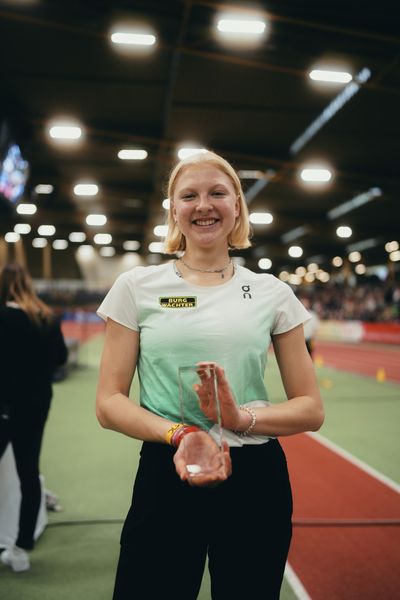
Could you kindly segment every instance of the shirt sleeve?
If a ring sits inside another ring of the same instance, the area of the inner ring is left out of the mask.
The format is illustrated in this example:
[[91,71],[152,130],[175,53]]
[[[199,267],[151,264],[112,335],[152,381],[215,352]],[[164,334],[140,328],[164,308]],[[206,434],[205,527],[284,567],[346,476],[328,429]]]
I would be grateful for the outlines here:
[[128,272],[119,276],[98,308],[97,313],[100,317],[106,321],[110,318],[120,324],[132,330],[139,331],[138,318],[138,314],[134,289],[134,280],[132,272]]
[[279,287],[277,293],[277,305],[274,322],[270,333],[274,335],[289,331],[299,325],[302,324],[310,319],[310,315],[303,305],[298,299],[290,287],[285,283],[279,281]]

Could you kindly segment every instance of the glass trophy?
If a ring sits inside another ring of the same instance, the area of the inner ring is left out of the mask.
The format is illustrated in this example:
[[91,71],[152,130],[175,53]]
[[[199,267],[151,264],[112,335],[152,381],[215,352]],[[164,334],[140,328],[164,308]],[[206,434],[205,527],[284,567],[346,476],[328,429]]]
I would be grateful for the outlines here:
[[[214,422],[213,431],[214,444],[210,444],[210,440],[203,435],[196,434],[184,436],[181,443],[184,447],[184,454],[186,462],[186,467],[190,477],[211,476],[225,473],[225,469],[223,456],[222,431],[220,409],[216,376],[214,363],[207,363],[203,362],[196,365],[178,367],[179,394],[181,421],[187,424]],[[195,384],[203,387],[202,402],[194,389]]]

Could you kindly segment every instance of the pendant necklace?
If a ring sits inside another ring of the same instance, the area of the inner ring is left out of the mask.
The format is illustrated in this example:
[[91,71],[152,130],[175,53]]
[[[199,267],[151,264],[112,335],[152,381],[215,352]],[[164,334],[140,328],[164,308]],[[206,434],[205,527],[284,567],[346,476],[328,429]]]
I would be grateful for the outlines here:
[[225,271],[229,268],[232,263],[232,259],[230,257],[228,262],[224,267],[217,269],[202,269],[193,267],[186,263],[183,259],[184,258],[179,259],[186,268],[193,271],[205,273],[219,273],[221,274],[221,278],[224,279],[225,277]]

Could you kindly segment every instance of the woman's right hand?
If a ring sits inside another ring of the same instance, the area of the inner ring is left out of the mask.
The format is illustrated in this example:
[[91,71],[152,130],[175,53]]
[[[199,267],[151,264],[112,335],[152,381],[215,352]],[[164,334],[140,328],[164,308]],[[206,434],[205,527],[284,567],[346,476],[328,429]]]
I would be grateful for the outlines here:
[[182,481],[187,481],[189,485],[201,487],[212,487],[224,481],[231,475],[232,469],[228,443],[224,442],[221,449],[211,436],[205,431],[189,432],[184,436],[174,456],[175,467],[178,475]]

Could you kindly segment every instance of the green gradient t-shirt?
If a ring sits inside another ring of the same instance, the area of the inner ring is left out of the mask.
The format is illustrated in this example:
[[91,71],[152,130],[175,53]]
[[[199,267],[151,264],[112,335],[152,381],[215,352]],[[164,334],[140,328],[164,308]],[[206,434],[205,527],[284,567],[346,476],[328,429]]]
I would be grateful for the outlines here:
[[[128,328],[140,332],[140,349],[138,363],[141,405],[156,414],[178,422],[181,420],[178,379],[178,367],[195,364],[201,361],[214,361],[222,366],[238,404],[261,405],[269,403],[264,381],[264,374],[271,335],[286,332],[309,319],[308,313],[287,284],[268,274],[257,274],[241,266],[236,266],[234,276],[227,282],[217,286],[195,286],[177,275],[172,262],[157,266],[137,267],[119,276],[99,308],[97,313],[104,319],[110,318]],[[268,436],[249,436],[243,437],[228,435],[230,445],[267,442]],[[198,411],[193,410],[189,421],[207,429],[213,425]]]

